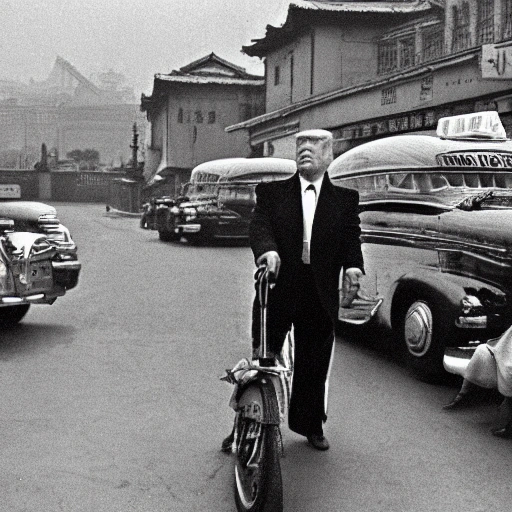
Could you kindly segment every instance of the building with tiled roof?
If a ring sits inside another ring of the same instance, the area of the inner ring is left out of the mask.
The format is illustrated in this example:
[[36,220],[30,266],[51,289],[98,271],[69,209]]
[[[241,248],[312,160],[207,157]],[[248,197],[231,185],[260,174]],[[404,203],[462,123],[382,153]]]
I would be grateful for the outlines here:
[[159,193],[174,194],[182,183],[187,181],[193,167],[205,161],[229,157],[246,157],[252,154],[246,133],[227,134],[225,130],[227,126],[258,116],[264,112],[264,78],[248,73],[242,68],[212,53],[168,74],[155,74],[153,88],[151,96],[141,95],[141,110],[145,112],[151,129],[145,153],[146,159],[144,173],[149,186],[158,188]]
[[292,157],[294,148],[293,134],[301,129],[324,128],[334,132],[336,153],[340,153],[362,142],[396,133],[432,130],[441,116],[486,109],[498,110],[508,131],[512,134],[512,103],[511,90],[512,68],[502,64],[512,62],[512,0],[426,0],[350,1],[294,0],[289,3],[286,21],[280,26],[267,25],[265,36],[243,47],[244,53],[264,59],[266,72],[266,113],[226,128],[231,134],[241,130],[248,132],[253,149],[262,147],[265,155]]

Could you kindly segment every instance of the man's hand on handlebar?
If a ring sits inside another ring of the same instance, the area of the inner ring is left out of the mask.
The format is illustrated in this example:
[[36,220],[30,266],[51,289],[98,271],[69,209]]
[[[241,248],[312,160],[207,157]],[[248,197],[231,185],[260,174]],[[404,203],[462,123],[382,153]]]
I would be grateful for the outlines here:
[[279,271],[281,263],[280,257],[276,251],[268,251],[260,256],[257,260],[257,265],[260,266],[265,265],[270,273],[273,274],[275,278],[277,278]]

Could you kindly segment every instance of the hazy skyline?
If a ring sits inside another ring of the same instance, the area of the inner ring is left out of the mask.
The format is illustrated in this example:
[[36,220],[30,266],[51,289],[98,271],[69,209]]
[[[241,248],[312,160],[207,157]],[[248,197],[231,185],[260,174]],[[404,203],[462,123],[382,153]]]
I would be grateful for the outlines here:
[[24,0],[0,0],[0,15],[3,22],[0,34],[0,52],[2,64],[0,80],[18,80],[26,83],[32,78],[37,81],[46,79],[57,56],[63,57],[88,78],[98,73],[112,69],[125,75],[129,86],[133,88],[137,98],[142,93],[151,94],[154,73],[168,73],[212,52],[219,56],[245,68],[252,73],[263,74],[263,65],[259,59],[249,57],[241,53],[241,48],[253,39],[264,36],[266,24],[281,25],[285,19],[289,0],[146,0],[142,2],[133,0]]

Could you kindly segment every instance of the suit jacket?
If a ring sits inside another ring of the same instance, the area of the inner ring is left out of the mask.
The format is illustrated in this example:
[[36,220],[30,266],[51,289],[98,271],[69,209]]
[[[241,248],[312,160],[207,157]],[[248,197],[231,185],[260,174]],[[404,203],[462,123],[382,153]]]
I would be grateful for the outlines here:
[[[338,285],[341,268],[357,267],[364,271],[360,239],[359,196],[358,191],[334,186],[326,173],[318,198],[311,235],[310,254],[311,267],[323,307],[329,312],[331,318],[336,319],[339,300]],[[250,242],[255,260],[268,251],[277,251],[281,259],[281,267],[274,294],[277,303],[293,299],[294,288],[300,277],[302,267],[303,233],[303,220],[301,190],[299,177],[298,172],[289,179],[258,184],[256,191],[257,200],[250,226]]]

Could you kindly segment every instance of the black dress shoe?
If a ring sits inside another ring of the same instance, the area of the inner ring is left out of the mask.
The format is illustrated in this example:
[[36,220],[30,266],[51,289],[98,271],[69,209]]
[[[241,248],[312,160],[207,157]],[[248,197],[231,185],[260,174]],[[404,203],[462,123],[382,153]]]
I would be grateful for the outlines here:
[[468,393],[458,393],[451,402],[441,407],[445,410],[450,410],[459,409],[465,407],[471,403],[471,395]]
[[506,439],[512,439],[512,421],[510,421],[505,427],[493,430],[492,433],[494,436]]
[[328,450],[330,446],[328,441],[324,435],[322,434],[309,434],[307,437],[308,442],[316,449],[319,450],[324,451]]
[[233,432],[222,441],[221,450],[222,452],[227,453],[231,453],[232,451],[232,447],[234,440],[234,432]]

